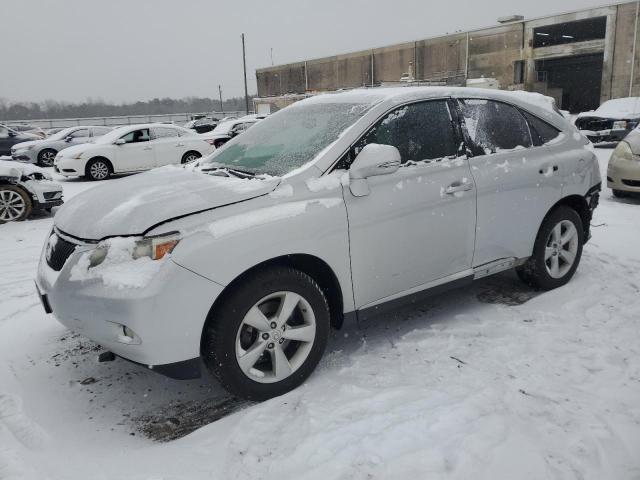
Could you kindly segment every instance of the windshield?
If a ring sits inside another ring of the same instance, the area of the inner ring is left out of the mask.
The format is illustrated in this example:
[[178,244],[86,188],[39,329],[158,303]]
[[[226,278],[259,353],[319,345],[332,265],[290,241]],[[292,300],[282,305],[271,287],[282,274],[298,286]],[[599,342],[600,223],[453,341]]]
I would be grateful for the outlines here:
[[314,103],[295,104],[258,123],[231,141],[223,148],[216,151],[203,161],[203,165],[215,163],[223,167],[235,168],[257,174],[266,174],[274,176],[281,176],[313,160],[317,154],[339,138],[342,132],[358,120],[372,105],[368,103]]
[[70,127],[65,129],[64,129],[48,137],[47,140],[60,140],[66,138],[68,135],[74,131],[76,127]]

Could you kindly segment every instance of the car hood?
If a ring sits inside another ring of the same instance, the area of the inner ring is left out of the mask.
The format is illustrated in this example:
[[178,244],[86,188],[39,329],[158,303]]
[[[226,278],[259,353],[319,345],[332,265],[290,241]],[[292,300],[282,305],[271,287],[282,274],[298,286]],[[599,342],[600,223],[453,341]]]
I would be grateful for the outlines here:
[[267,194],[275,189],[280,182],[280,178],[272,177],[261,179],[244,179],[206,174],[191,168],[185,168],[177,166],[167,166],[121,179],[108,181],[101,185],[86,191],[72,198],[55,215],[55,226],[64,233],[85,240],[98,240],[114,236],[142,235],[153,227],[170,220],[236,203]]
[[26,141],[18,143],[13,146],[16,150],[21,149],[27,148],[31,146],[40,144],[43,140],[33,140],[29,141]]

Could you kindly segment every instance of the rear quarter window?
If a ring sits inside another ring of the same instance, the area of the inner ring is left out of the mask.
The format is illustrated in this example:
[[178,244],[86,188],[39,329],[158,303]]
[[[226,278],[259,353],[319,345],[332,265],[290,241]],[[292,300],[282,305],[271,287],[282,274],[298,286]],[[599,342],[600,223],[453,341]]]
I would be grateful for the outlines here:
[[558,137],[561,132],[560,130],[535,116],[523,110],[522,113],[528,122],[531,133],[533,144],[535,146],[541,146],[549,142]]

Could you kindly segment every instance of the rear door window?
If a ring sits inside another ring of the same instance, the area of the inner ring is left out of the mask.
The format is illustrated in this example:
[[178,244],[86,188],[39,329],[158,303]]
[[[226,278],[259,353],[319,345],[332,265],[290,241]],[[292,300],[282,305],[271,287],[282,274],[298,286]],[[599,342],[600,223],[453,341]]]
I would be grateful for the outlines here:
[[373,127],[356,145],[354,151],[354,157],[368,144],[381,144],[395,146],[400,152],[402,163],[428,161],[432,161],[455,156],[458,149],[457,137],[447,100],[434,100],[399,107],[388,114]]
[[172,138],[178,137],[178,131],[175,129],[167,127],[157,127],[153,129],[153,134],[155,139]]
[[516,108],[501,102],[483,99],[461,99],[460,104],[466,129],[471,140],[483,154],[497,153],[504,150],[512,150],[518,148],[530,148],[533,144],[528,125],[523,116]]

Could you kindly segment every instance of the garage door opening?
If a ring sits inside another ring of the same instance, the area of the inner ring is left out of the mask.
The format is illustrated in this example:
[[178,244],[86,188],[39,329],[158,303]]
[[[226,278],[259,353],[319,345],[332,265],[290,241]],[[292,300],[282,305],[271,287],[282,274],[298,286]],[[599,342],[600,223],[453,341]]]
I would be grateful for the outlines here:
[[554,98],[561,109],[575,113],[597,109],[600,104],[601,87],[604,55],[600,54],[586,55],[558,58],[536,61],[536,72],[538,84],[544,85],[546,91],[542,92]]

